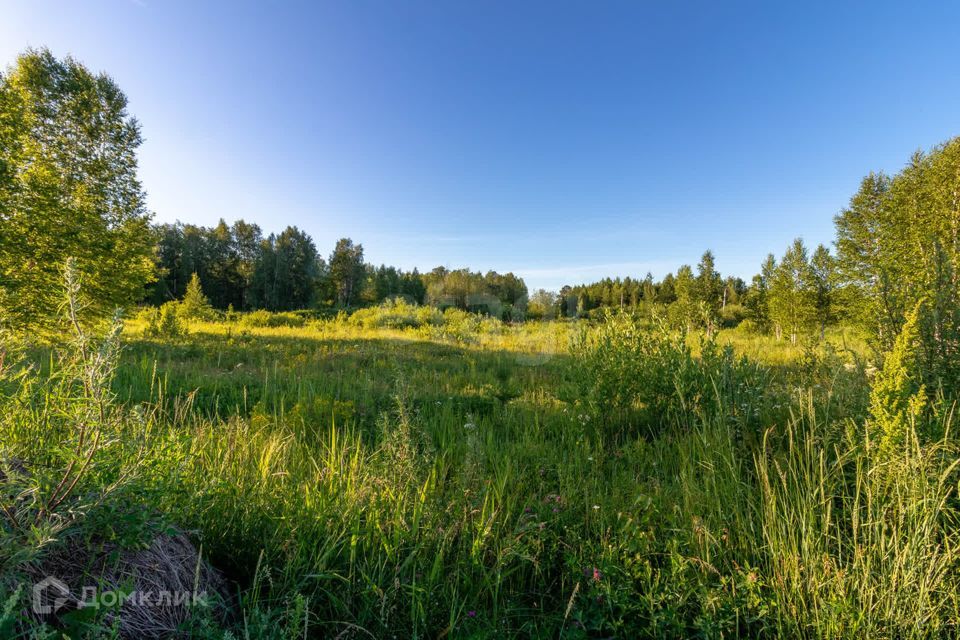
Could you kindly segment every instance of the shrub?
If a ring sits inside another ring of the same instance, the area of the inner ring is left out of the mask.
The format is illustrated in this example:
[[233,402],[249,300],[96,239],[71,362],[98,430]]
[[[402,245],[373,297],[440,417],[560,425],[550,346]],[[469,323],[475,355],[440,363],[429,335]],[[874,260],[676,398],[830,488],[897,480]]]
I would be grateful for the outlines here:
[[888,456],[892,456],[905,445],[906,435],[923,413],[926,403],[926,392],[921,380],[918,351],[920,346],[919,342],[918,319],[920,308],[919,304],[908,315],[899,336],[895,340],[893,348],[886,356],[882,369],[877,375],[871,389],[870,410],[872,424],[881,433],[881,450]]
[[[208,603],[221,604],[227,596],[222,576],[206,563],[189,540],[156,515],[139,485],[147,418],[142,411],[130,411],[118,401],[112,386],[120,357],[122,324],[117,313],[104,336],[93,337],[82,325],[78,275],[69,261],[66,271],[65,319],[72,333],[68,342],[56,351],[48,369],[30,365],[7,339],[0,343],[0,637],[37,638],[68,637],[167,637],[191,619],[196,610],[190,604],[203,595]],[[51,606],[47,611],[26,608],[23,585],[40,585],[52,576],[59,582],[55,591],[34,591],[31,603]],[[189,592],[190,599],[146,602],[121,596],[128,593]],[[92,584],[99,592],[98,606],[87,608]],[[222,622],[221,608],[209,612],[213,622]],[[176,318],[175,306],[167,306],[167,317]],[[18,607],[23,615],[10,615]],[[106,604],[114,597],[117,606]]]
[[419,328],[425,326],[438,326],[445,323],[444,313],[435,307],[414,305],[400,298],[392,300],[388,300],[377,306],[360,309],[349,316],[346,320],[349,324],[369,329],[383,328],[394,329]]
[[[31,459],[31,470],[16,464],[16,475],[0,469],[4,492],[0,497],[0,522],[6,521],[7,528],[0,527],[0,546],[4,552],[19,543],[29,547],[62,531],[88,507],[90,496],[80,496],[85,480],[94,470],[108,443],[114,441],[122,416],[115,404],[110,386],[117,362],[122,325],[117,314],[102,341],[93,340],[80,325],[79,279],[69,260],[66,270],[66,319],[73,332],[71,342],[52,362],[52,370],[45,374],[38,369],[16,361],[0,364],[0,382],[4,391],[0,396],[0,462]],[[17,350],[4,343],[0,348],[4,361],[8,353],[15,354]],[[20,549],[21,560],[32,557],[39,549]],[[15,475],[19,493],[10,491]],[[6,500],[11,492],[16,498],[12,501]]]
[[160,307],[146,307],[138,315],[137,319],[145,323],[144,336],[163,339],[176,339],[187,335],[187,329],[181,319],[180,304],[175,301],[165,303]]
[[573,346],[574,378],[579,388],[581,398],[605,425],[623,430],[636,425],[649,434],[654,434],[668,426],[678,428],[688,427],[697,416],[720,417],[733,420],[740,424],[757,422],[768,374],[764,368],[735,355],[731,346],[722,347],[711,339],[701,339],[700,357],[696,357],[684,331],[672,331],[662,324],[647,329],[638,315],[608,313],[594,329],[583,332]]
[[399,298],[386,301],[379,306],[360,309],[341,321],[367,329],[420,329],[429,337],[467,341],[479,333],[493,333],[502,329],[502,323],[497,319],[451,307],[442,310],[432,306],[419,306]]
[[748,316],[748,310],[744,306],[737,304],[728,304],[720,311],[720,323],[722,327],[727,328],[736,327],[746,320]]
[[257,310],[240,316],[239,324],[243,327],[250,328],[295,327],[301,327],[305,325],[306,320],[303,316],[293,312],[272,312],[265,310]]

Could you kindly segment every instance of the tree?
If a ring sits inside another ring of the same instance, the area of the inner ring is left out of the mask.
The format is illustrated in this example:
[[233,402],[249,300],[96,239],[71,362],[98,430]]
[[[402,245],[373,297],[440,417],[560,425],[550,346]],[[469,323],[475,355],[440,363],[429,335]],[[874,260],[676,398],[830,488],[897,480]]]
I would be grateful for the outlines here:
[[26,51],[0,79],[0,313],[13,326],[53,325],[60,300],[59,284],[66,259],[72,256],[88,302],[85,313],[99,317],[141,298],[154,273],[150,255],[153,248],[143,191],[137,176],[137,150],[141,143],[140,125],[127,112],[127,98],[107,75],[95,75],[71,57],[60,61],[46,49]]
[[[442,268],[437,268],[432,272],[433,276],[427,290],[429,303],[442,307],[452,306],[464,310],[484,311],[488,312],[493,311],[499,315],[499,309],[500,299],[490,294],[483,276],[479,273],[472,272],[465,268],[450,271]],[[497,302],[497,309],[490,309],[494,298]],[[490,299],[483,297],[485,294],[490,295]],[[482,309],[477,308],[482,305]]]
[[329,259],[329,276],[337,297],[337,301],[339,305],[348,307],[359,298],[359,294],[364,280],[365,271],[362,245],[353,243],[349,238],[342,238],[337,243]]
[[307,308],[314,302],[326,267],[321,259],[311,238],[296,227],[290,226],[278,235],[272,234],[260,243],[259,258],[253,273],[249,296],[253,307],[276,311],[281,311]]
[[850,201],[850,205],[836,217],[837,241],[837,266],[842,278],[858,287],[863,299],[855,308],[859,309],[856,319],[878,338],[879,346],[885,350],[891,348],[893,338],[899,334],[905,304],[897,290],[896,283],[898,276],[896,238],[903,230],[897,231],[894,219],[889,215],[888,204],[891,181],[886,175],[871,173],[862,180],[860,188]]
[[549,320],[556,318],[560,307],[557,294],[541,288],[537,290],[531,295],[527,305],[527,318]]
[[412,272],[403,273],[401,276],[401,293],[405,296],[410,298],[418,304],[424,304],[426,295],[426,287],[423,278],[415,267]]
[[849,300],[854,292],[860,292],[859,303],[851,306],[862,310],[858,318],[875,338],[874,343],[879,353],[890,351],[903,328],[908,312],[917,307],[917,330],[920,341],[920,357],[929,387],[957,388],[960,383],[960,272],[960,163],[960,138],[955,138],[926,153],[916,153],[906,167],[893,178],[872,173],[866,177],[848,207],[836,217],[838,266],[845,298]]
[[483,278],[487,293],[495,296],[505,305],[510,305],[515,307],[525,305],[528,294],[527,286],[523,280],[511,272],[502,275],[494,271],[489,271]]
[[659,287],[657,288],[656,301],[661,304],[669,305],[677,300],[676,289],[676,279],[672,273],[668,273],[662,280]]
[[647,307],[651,307],[656,301],[656,293],[657,289],[652,274],[648,271],[642,283],[642,300]]
[[746,306],[752,319],[758,330],[765,332],[769,331],[771,326],[769,293],[777,267],[775,256],[769,253],[761,266],[761,272],[753,277],[752,284],[746,296]]
[[[501,316],[503,320],[511,321],[522,318],[525,314],[528,300],[528,290],[524,281],[511,272],[502,275],[494,271],[489,271],[482,279],[480,287],[484,295],[491,296],[497,300],[481,301],[477,306],[486,308],[478,309]],[[493,307],[499,307],[499,313],[495,313]]]
[[377,303],[401,294],[401,273],[395,268],[382,265],[377,268],[370,267],[370,284],[366,289],[371,298],[371,302]]
[[156,247],[155,254],[156,281],[149,295],[149,300],[155,304],[177,299],[182,295],[191,276],[196,272],[204,289],[210,296],[212,306],[222,309],[232,306],[248,309],[252,306],[251,290],[255,270],[260,258],[262,235],[258,226],[239,220],[228,226],[222,219],[216,227],[210,228],[179,223],[154,226]]
[[821,244],[815,250],[810,262],[810,271],[812,282],[814,305],[816,319],[819,325],[820,339],[824,338],[826,326],[835,320],[835,304],[834,293],[836,281],[835,262],[828,249]]
[[747,290],[746,284],[740,277],[728,276],[723,283],[723,292],[722,297],[721,310],[725,309],[727,305],[740,305]]
[[198,275],[195,272],[188,283],[184,297],[180,304],[178,311],[182,318],[187,319],[207,320],[213,316],[213,309],[207,297],[203,292]]
[[388,299],[399,296],[418,304],[423,304],[426,289],[421,276],[415,268],[412,272],[405,272],[400,269],[390,266],[381,265],[377,268],[369,267],[367,278],[368,284],[364,293],[367,301],[376,304]]
[[690,265],[682,265],[677,271],[674,281],[674,287],[676,299],[670,308],[671,316],[676,325],[689,330],[696,326],[698,319],[698,306],[696,280]]
[[183,291],[180,281],[179,274],[183,251],[183,240],[180,225],[162,224],[152,228],[155,245],[155,279],[149,289],[148,300],[153,304],[158,306],[164,303],[178,299]]
[[720,275],[716,270],[714,257],[711,251],[707,250],[703,254],[697,269],[697,275],[694,290],[694,298],[701,312],[708,335],[712,335],[718,319],[723,299],[723,293],[724,285]]
[[241,219],[234,222],[231,228],[231,233],[233,252],[236,257],[237,263],[236,269],[239,288],[240,307],[244,309],[251,309],[251,292],[255,270],[260,254],[262,235],[260,227],[255,224],[247,223]]
[[812,271],[809,263],[807,251],[801,239],[797,238],[787,250],[774,271],[769,292],[769,313],[779,340],[785,332],[789,336],[792,343],[796,343],[800,334],[809,331],[816,319],[816,310]]
[[314,300],[317,283],[325,267],[310,236],[293,225],[285,229],[275,240],[275,250],[277,262],[276,283],[280,290],[279,310],[303,309],[311,306]]

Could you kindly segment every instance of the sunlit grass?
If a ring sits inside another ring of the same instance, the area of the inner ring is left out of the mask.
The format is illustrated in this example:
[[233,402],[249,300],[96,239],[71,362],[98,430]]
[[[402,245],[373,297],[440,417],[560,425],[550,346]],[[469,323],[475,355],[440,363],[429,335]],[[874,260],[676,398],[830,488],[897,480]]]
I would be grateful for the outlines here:
[[[112,384],[120,400],[146,417],[146,422],[130,422],[123,440],[141,452],[135,492],[149,509],[195,533],[209,557],[235,583],[242,628],[253,637],[303,637],[290,619],[304,613],[316,637],[603,637],[937,635],[957,622],[956,455],[950,440],[915,445],[896,463],[874,460],[862,438],[868,382],[864,344],[847,331],[831,330],[827,345],[803,346],[728,329],[717,338],[752,361],[742,366],[716,355],[704,360],[705,377],[693,376],[662,399],[681,416],[657,431],[628,422],[613,427],[604,408],[586,402],[583,354],[570,349],[587,322],[491,324],[473,333],[428,329],[369,329],[330,319],[292,327],[248,327],[226,322],[192,323],[187,336],[171,340],[147,338],[135,321],[126,326],[127,345]],[[672,376],[687,376],[668,350],[681,348],[677,342],[663,342],[664,366],[636,374],[668,377],[636,381],[670,390]],[[3,422],[5,446],[29,459],[32,438],[10,420]],[[103,465],[105,475],[134,463],[120,448]]]

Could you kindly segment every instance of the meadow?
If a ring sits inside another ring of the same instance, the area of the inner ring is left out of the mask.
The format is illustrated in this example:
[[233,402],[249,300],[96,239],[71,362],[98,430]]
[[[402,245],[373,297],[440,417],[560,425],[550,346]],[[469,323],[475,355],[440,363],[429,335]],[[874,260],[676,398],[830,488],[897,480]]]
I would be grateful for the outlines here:
[[[447,19],[417,7],[409,22],[392,10],[271,10],[185,11],[138,1],[73,14],[66,6],[7,21],[27,48],[0,72],[0,640],[400,638],[935,638],[960,636],[960,460],[953,416],[960,393],[960,136],[912,153],[903,144],[952,129],[951,99],[913,82],[945,76],[923,66],[951,56],[917,49],[901,27],[915,26],[917,42],[943,44],[912,16],[886,16],[897,28],[872,57],[851,34],[876,34],[878,11],[816,16],[797,43],[830,59],[790,54],[799,14],[756,24],[745,14],[719,30],[710,14],[593,17],[579,8],[565,20],[538,10]],[[204,43],[182,59],[155,53],[171,25]],[[870,98],[860,89],[892,87],[917,103]],[[715,91],[710,78],[752,79],[738,90]],[[131,98],[99,66],[118,61]],[[847,202],[835,199],[839,182],[860,174]],[[150,138],[150,172],[138,172],[139,149]],[[281,36],[282,43],[249,36],[252,25]],[[910,65],[890,42],[921,52]],[[808,81],[828,82],[823,100]],[[368,247],[346,235],[370,232]]]
[[[108,380],[117,417],[82,482],[78,536],[135,547],[164,526],[186,530],[231,586],[223,602],[198,609],[183,633],[209,638],[392,637],[673,637],[842,636],[928,637],[951,631],[957,619],[956,455],[949,436],[950,410],[941,406],[925,413],[930,424],[911,422],[895,456],[878,447],[869,414],[871,390],[886,373],[872,371],[865,343],[852,331],[836,329],[796,345],[736,329],[712,337],[669,330],[648,319],[618,313],[596,322],[570,320],[512,325],[461,312],[387,307],[319,320],[288,313],[191,323],[181,336],[151,336],[144,321],[128,321]],[[31,384],[5,369],[6,408],[2,424],[5,455],[30,462],[40,495],[54,484],[65,456],[50,408],[67,397],[53,385],[68,346],[31,346],[24,353],[36,366]],[[20,554],[48,553],[70,535],[37,531],[23,542]],[[17,592],[6,580],[6,630],[14,633]],[[78,636],[103,637],[109,624],[85,620]]]

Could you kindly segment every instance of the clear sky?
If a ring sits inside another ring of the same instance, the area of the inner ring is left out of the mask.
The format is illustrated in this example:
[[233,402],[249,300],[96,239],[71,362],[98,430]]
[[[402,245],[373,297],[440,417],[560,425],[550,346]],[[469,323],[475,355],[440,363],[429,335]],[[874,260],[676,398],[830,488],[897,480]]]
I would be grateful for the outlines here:
[[243,217],[271,232],[293,223],[311,234],[324,255],[342,235],[364,244],[368,261],[424,270],[439,265],[518,272],[531,286],[552,288],[612,276],[662,275],[712,248],[720,271],[749,278],[769,251],[781,252],[796,235],[813,244],[832,241],[832,218],[870,170],[897,171],[912,154],[960,133],[960,2],[607,2],[436,1],[240,2],[141,0],[0,0],[0,61],[7,65],[27,46],[44,46],[111,74],[130,98],[130,109],[144,127],[140,173],[157,220],[208,224]]

